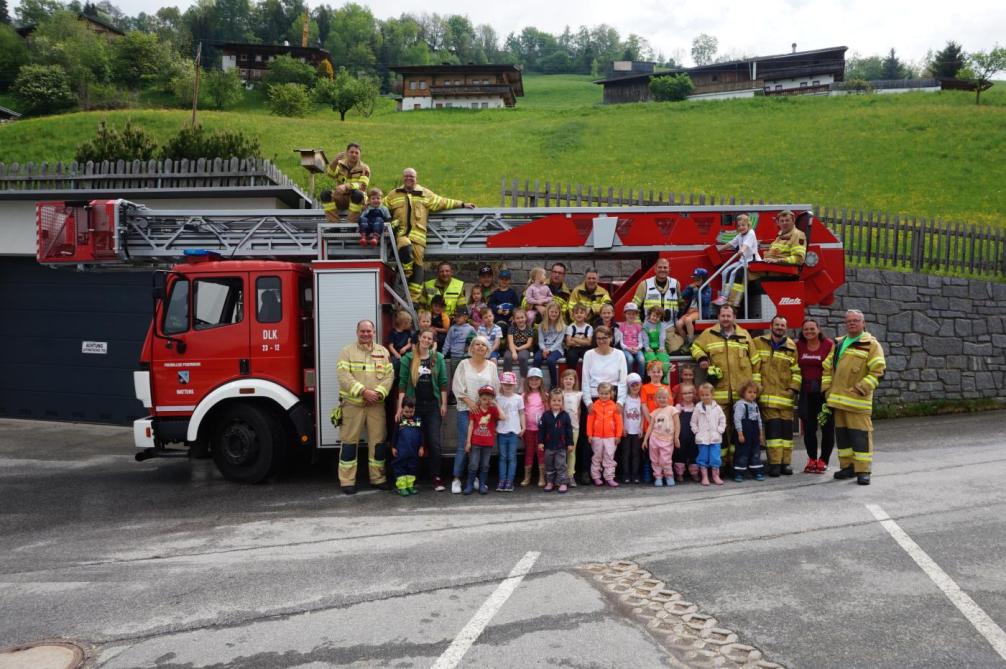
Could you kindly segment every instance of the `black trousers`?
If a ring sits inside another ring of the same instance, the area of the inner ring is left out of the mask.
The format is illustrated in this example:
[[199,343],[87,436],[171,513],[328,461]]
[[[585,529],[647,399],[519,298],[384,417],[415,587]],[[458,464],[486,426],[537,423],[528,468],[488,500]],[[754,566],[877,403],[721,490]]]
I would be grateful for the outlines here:
[[[801,416],[804,444],[809,458],[822,460],[827,464],[835,446],[835,433],[834,418],[830,417],[825,426],[819,426],[817,418],[825,403],[824,392],[807,392],[800,398]],[[819,445],[817,431],[821,430],[820,455],[817,454]]]

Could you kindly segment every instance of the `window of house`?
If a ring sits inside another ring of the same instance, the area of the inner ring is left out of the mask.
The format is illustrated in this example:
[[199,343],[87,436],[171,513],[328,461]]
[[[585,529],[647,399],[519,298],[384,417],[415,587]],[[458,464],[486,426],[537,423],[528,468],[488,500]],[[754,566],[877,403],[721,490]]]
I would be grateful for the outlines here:
[[243,280],[239,277],[223,277],[221,278],[197,279],[195,283],[194,298],[194,326],[197,331],[241,322],[243,318]]
[[454,85],[460,86],[462,83],[462,81],[460,80],[454,80]]
[[417,82],[415,81],[410,81],[408,86],[409,90],[416,90],[417,88]]
[[481,108],[485,109],[489,107],[489,103],[487,102],[482,102],[481,104]]
[[808,82],[805,81],[800,83],[800,87],[806,87],[808,86]]
[[782,85],[780,84],[776,84],[775,86],[775,90],[777,91],[782,90]]
[[435,109],[442,109],[443,106],[442,103],[436,103],[435,107],[437,108]]
[[471,104],[471,108],[474,109],[478,109],[479,107],[479,103],[477,102],[472,102]]
[[240,53],[238,57],[240,61],[247,61],[248,59],[248,54],[244,53]]
[[[416,110],[420,110],[421,108],[421,104],[414,104],[413,109]],[[439,105],[438,106],[439,108]]]
[[259,323],[276,323],[282,320],[282,305],[281,282],[280,277],[258,277],[256,281],[256,318]]
[[424,81],[420,81],[419,84],[419,89],[421,90],[425,90],[427,87],[427,83]]
[[255,59],[256,62],[262,62],[262,58],[261,54],[256,54]]
[[812,84],[814,86],[818,86],[820,85],[820,81],[818,80],[814,80]]
[[449,108],[448,109],[452,108],[452,103],[448,102],[446,103],[444,103],[445,108]]
[[717,82],[718,80],[718,75],[712,75],[711,77],[711,81],[713,82]]

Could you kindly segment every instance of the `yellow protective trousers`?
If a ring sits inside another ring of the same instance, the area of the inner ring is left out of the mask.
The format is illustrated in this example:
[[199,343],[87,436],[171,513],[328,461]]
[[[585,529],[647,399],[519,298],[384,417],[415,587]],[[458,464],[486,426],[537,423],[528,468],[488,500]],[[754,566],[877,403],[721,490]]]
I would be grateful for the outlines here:
[[773,465],[790,465],[792,460],[793,440],[793,425],[794,413],[793,409],[787,409],[761,406],[761,410],[765,433],[765,442],[768,464]]
[[856,474],[871,473],[873,454],[873,430],[871,413],[855,413],[832,408],[835,424],[835,435],[840,465],[842,469],[852,466]]
[[343,402],[342,410],[343,421],[340,431],[342,444],[339,457],[339,479],[342,486],[356,486],[358,459],[358,448],[362,443],[361,438],[364,428],[366,429],[368,450],[368,471],[370,483],[376,485],[386,483],[385,463],[387,447],[385,443],[386,433],[386,415],[383,403],[379,404],[359,406]]

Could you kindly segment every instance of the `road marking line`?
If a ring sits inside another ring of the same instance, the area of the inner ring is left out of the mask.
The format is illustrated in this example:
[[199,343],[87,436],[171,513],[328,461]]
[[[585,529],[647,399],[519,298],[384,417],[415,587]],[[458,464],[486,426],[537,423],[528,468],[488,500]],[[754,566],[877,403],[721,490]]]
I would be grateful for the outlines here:
[[525,554],[474,615],[432,667],[432,669],[452,669],[458,665],[463,657],[481,634],[492,619],[517,588],[540,556],[540,552],[529,551]]
[[1006,661],[1006,632],[993,621],[977,603],[967,594],[925,553],[879,505],[866,504],[867,508],[886,530],[989,643],[1002,659]]

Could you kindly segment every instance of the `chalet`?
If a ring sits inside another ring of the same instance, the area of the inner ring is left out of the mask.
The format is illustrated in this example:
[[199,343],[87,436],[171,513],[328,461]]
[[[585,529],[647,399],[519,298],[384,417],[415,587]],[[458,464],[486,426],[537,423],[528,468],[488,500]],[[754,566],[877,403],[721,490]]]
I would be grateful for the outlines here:
[[[78,20],[94,33],[108,40],[113,40],[125,35],[125,32],[113,25],[111,21],[103,17],[89,14],[77,13]],[[32,36],[37,27],[37,24],[30,24],[17,28],[16,32],[28,42],[31,42]]]
[[236,69],[242,80],[249,82],[259,80],[265,76],[270,62],[281,55],[287,55],[318,68],[324,60],[334,67],[330,52],[321,48],[282,45],[218,42],[213,44],[222,52],[222,69],[226,71]]
[[428,109],[456,108],[477,109],[515,107],[517,96],[523,96],[522,74],[519,67],[511,64],[458,65],[392,66],[391,70],[402,76],[401,96],[399,100],[399,111]]
[[653,77],[665,74],[687,73],[696,87],[689,99],[750,97],[757,95],[828,94],[833,83],[844,81],[845,57],[846,47],[842,46],[801,52],[797,52],[795,43],[791,53],[730,61],[688,68],[649,73],[633,73],[626,76],[614,76],[594,82],[604,87],[604,103],[640,102],[650,99],[649,82]]

